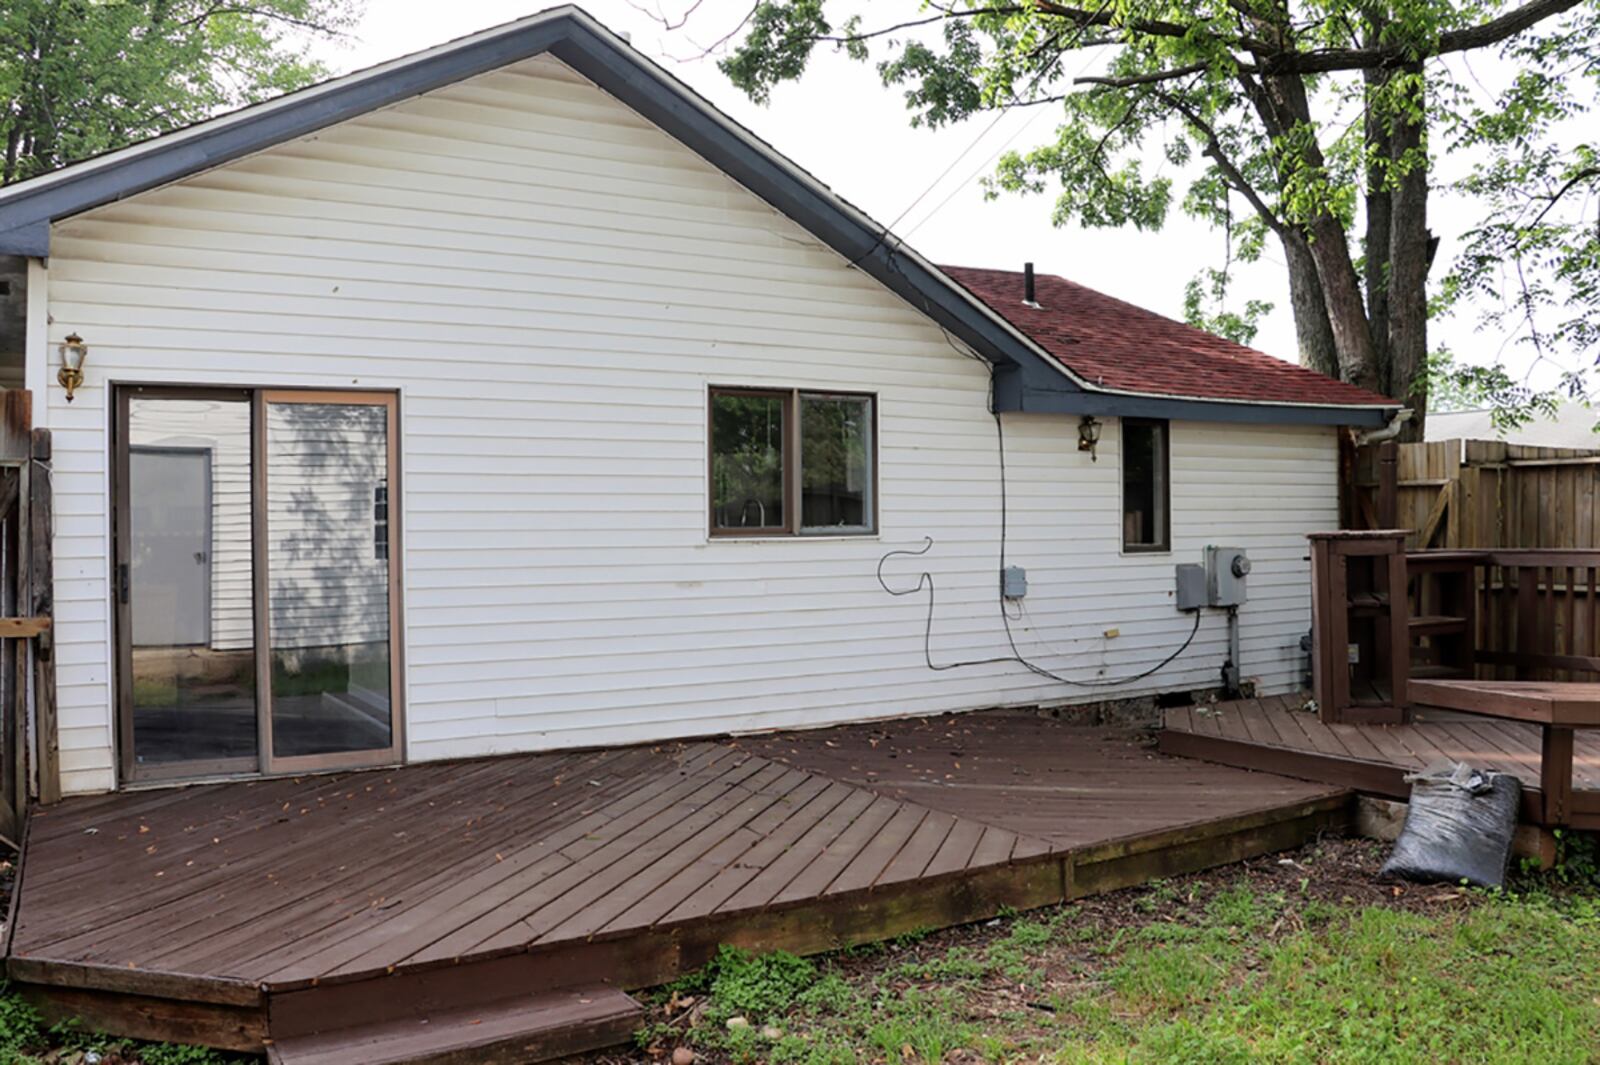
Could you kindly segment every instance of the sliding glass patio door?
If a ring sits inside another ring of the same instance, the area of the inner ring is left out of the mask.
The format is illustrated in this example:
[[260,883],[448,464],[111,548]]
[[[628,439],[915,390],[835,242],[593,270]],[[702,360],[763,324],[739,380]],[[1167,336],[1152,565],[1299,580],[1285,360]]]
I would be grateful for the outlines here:
[[399,759],[398,528],[388,502],[396,477],[396,401],[390,393],[128,388],[119,392],[116,498],[118,667],[124,780],[177,779],[385,764]]

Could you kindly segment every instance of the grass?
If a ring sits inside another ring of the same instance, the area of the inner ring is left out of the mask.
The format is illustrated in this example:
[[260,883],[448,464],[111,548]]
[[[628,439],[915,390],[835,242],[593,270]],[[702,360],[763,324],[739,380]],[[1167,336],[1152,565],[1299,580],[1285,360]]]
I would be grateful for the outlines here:
[[725,951],[708,971],[658,998],[638,1061],[687,1044],[708,1062],[1003,1062],[1344,1065],[1423,1063],[1600,1063],[1600,896],[1552,877],[1519,880],[1513,893],[1378,884],[1372,877],[1382,850],[1367,843],[1339,841],[1300,852],[1286,863],[1271,859],[996,922],[810,961]]
[[70,1024],[48,1025],[30,1003],[0,982],[0,1065],[53,1065],[57,1063],[83,1063],[91,1053],[104,1065],[231,1065],[257,1060],[199,1047],[159,1043],[145,1043],[99,1035]]

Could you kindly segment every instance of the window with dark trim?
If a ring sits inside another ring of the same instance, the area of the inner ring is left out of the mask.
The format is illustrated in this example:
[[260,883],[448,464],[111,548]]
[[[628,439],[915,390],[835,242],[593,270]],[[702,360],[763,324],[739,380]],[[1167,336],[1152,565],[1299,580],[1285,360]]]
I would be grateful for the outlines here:
[[1170,547],[1169,424],[1164,420],[1123,419],[1121,452],[1122,482],[1123,547],[1125,551],[1167,551]]
[[876,530],[876,402],[872,395],[786,389],[711,388],[709,392],[710,533],[715,536],[865,534]]

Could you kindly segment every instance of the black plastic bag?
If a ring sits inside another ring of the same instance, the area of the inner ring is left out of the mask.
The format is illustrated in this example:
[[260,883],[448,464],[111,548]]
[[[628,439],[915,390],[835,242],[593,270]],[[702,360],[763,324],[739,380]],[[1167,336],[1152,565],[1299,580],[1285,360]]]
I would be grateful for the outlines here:
[[1504,882],[1520,807],[1521,783],[1515,776],[1473,769],[1462,763],[1434,766],[1405,778],[1412,786],[1405,824],[1379,875],[1421,882],[1466,883],[1481,887],[1498,887]]

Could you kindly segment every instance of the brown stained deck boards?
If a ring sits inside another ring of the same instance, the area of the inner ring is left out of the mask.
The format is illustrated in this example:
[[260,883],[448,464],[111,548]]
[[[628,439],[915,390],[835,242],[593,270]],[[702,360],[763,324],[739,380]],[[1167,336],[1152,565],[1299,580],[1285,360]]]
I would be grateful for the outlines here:
[[[1441,761],[1462,761],[1518,776],[1526,790],[1539,788],[1540,736],[1536,725],[1426,708],[1418,710],[1411,725],[1324,725],[1314,714],[1299,709],[1299,700],[1241,700],[1204,708],[1176,708],[1165,712],[1163,743],[1184,751],[1183,737],[1192,736],[1207,743],[1223,742],[1216,752],[1230,763],[1289,772],[1289,756],[1297,757],[1295,773],[1328,782],[1359,786],[1358,767],[1393,769],[1395,778]],[[1600,792],[1600,730],[1577,731],[1572,783],[1576,792]]]
[[450,973],[530,956],[622,958],[628,948],[660,954],[664,943],[696,942],[697,929],[771,928],[804,943],[871,912],[873,897],[892,911],[918,891],[947,892],[912,912],[966,920],[1010,898],[1031,906],[1064,896],[1064,865],[1075,849],[1211,825],[1263,815],[1302,818],[1308,802],[1331,810],[1342,789],[1158,754],[1129,730],[1078,727],[1039,713],[988,712],[734,740],[503,758],[68,800],[34,813],[20,876],[10,955],[24,980],[247,1006],[260,998],[329,993],[397,973],[432,989]]
[[[900,819],[879,816],[876,792],[767,759],[738,744],[703,744],[576,755],[536,755],[287,781],[203,786],[178,792],[70,801],[36,814],[11,948],[15,958],[273,984],[355,974],[511,945],[615,933],[672,919],[759,908],[801,878],[819,895],[854,864],[875,878],[900,854],[912,830],[934,815],[943,829],[918,838],[914,876],[931,861],[959,818],[895,799]],[[1003,855],[963,854],[960,870],[1010,857],[1010,835]],[[990,826],[963,822],[963,835],[977,841]]]
[[[1325,794],[1324,788],[1279,776],[1241,771],[1200,761],[1163,756],[1131,730],[1074,725],[1048,714],[1029,711],[990,711],[984,713],[892,721],[737,740],[740,745],[762,756],[869,788],[896,799],[1049,842],[1057,850],[1217,818]],[[986,861],[1008,860],[1006,840],[998,836],[976,844]]]

